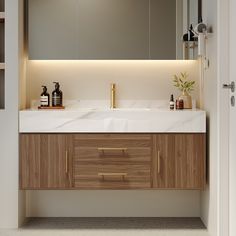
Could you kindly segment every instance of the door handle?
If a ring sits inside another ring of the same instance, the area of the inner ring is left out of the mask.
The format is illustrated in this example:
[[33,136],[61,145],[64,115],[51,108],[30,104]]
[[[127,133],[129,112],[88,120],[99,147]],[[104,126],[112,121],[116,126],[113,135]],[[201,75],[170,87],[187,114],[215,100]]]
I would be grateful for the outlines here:
[[105,177],[122,177],[122,181],[124,181],[128,174],[126,173],[98,173],[99,178],[101,175],[103,182],[105,179]]
[[105,152],[113,151],[122,152],[123,155],[127,152],[128,148],[105,148],[104,147],[100,148],[97,149],[100,153],[101,151],[104,156]]
[[66,149],[65,163],[65,172],[67,176],[69,172],[69,161],[68,152]]
[[160,164],[161,165],[160,155],[160,151],[158,151],[158,161],[157,159],[158,163],[158,174],[160,174],[161,168]]
[[226,89],[230,89],[232,93],[235,92],[235,82],[231,82],[231,84],[223,84],[223,88]]

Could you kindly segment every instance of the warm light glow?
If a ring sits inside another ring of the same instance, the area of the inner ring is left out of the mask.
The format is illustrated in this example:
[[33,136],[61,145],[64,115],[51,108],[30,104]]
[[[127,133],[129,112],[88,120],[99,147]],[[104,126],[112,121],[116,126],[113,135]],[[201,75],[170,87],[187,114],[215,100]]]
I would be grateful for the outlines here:
[[181,65],[181,66],[185,65],[189,65],[194,64],[199,62],[196,60],[28,60],[28,64],[30,65],[51,66],[63,66],[61,65],[68,66],[108,66],[106,65],[113,66],[121,66],[125,67],[130,66],[142,66],[140,65],[147,66],[160,66],[164,67]]
[[50,63],[123,63],[121,62],[130,63],[154,63],[152,62],[157,63],[192,63],[198,61],[196,60],[27,60],[30,62],[40,62],[45,63],[43,62]]

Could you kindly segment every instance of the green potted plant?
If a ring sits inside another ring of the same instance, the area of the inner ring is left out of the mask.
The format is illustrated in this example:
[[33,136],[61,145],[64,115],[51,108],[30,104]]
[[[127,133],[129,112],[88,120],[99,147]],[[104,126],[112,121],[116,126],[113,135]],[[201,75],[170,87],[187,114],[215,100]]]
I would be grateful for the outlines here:
[[192,99],[190,95],[190,93],[194,90],[195,82],[188,79],[188,75],[185,71],[185,73],[180,73],[180,75],[174,75],[173,80],[174,86],[178,88],[182,93],[182,95],[180,95],[179,99],[182,99],[184,102],[184,108],[187,109],[191,109],[192,107]]

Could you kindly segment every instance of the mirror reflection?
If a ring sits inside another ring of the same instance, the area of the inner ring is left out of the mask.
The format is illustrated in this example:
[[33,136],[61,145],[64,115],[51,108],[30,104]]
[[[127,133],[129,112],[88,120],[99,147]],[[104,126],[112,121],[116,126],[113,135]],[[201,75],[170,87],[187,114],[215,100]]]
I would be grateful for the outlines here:
[[190,26],[196,26],[201,18],[201,0],[28,0],[28,37],[29,59],[46,60],[99,60],[103,59],[112,60],[136,59],[157,60],[196,59],[197,55],[197,40],[191,35]]

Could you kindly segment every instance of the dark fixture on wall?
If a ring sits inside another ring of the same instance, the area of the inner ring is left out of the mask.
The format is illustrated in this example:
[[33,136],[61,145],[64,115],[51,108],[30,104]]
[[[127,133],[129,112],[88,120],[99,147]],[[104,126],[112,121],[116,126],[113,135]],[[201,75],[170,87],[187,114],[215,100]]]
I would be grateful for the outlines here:
[[198,0],[198,23],[201,23],[203,21],[202,18],[202,0]]

